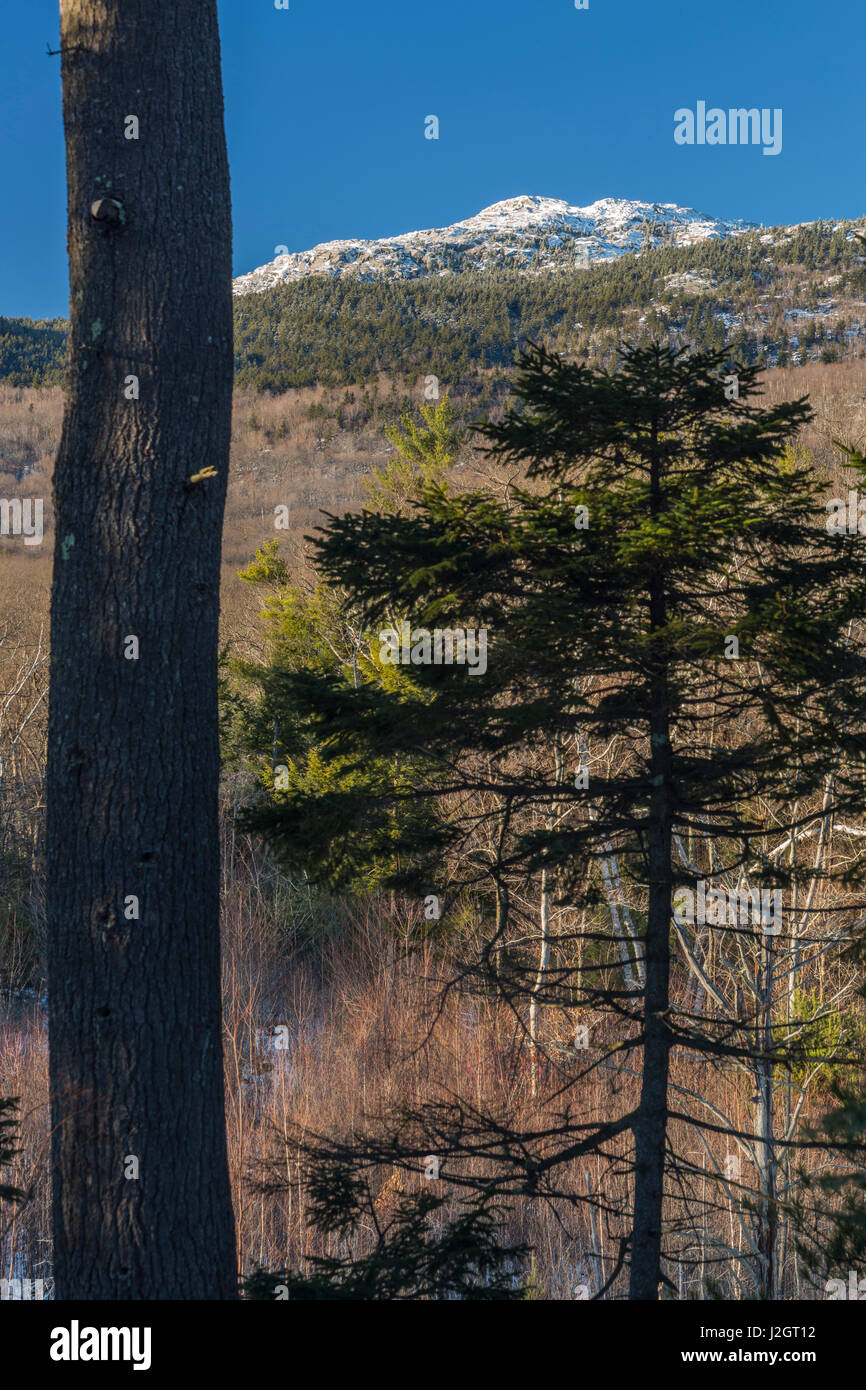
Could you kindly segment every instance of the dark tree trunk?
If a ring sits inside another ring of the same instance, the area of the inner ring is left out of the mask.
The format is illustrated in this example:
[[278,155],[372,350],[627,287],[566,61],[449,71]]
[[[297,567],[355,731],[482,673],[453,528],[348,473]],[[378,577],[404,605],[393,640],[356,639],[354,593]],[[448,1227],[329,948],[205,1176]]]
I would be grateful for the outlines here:
[[756,1115],[760,1137],[755,1146],[758,1176],[757,1230],[758,1264],[758,1292],[761,1299],[774,1300],[778,1298],[778,1266],[779,1214],[777,1192],[777,1168],[774,1126],[775,1064],[772,1060],[776,1047],[773,1031],[773,1003],[774,969],[773,935],[765,929],[768,924],[762,920],[761,967],[759,978],[759,999],[756,1021],[755,1054],[756,1087],[759,1100]]
[[[657,1300],[661,1273],[661,1240],[667,1123],[670,1040],[667,1019],[669,1001],[671,886],[670,857],[671,835],[670,806],[670,743],[654,746],[652,764],[654,778],[665,778],[653,788],[648,835],[650,879],[650,896],[645,948],[645,1036],[640,1100],[635,1128],[635,1193],[629,1299]],[[667,739],[667,721],[662,706],[657,706],[652,723],[654,740]]]
[[[58,1298],[233,1298],[236,1260],[226,1145],[221,1030],[219,934],[217,655],[221,532],[228,466],[232,380],[231,232],[216,0],[62,0],[61,43],[68,181],[71,308],[69,391],[57,465],[47,812],[54,1270]],[[209,465],[217,476],[188,481]]]
[[[651,681],[649,718],[651,787],[648,830],[649,900],[645,950],[645,1026],[641,1094],[634,1131],[635,1149],[635,1186],[629,1297],[633,1300],[657,1300],[661,1278],[661,1244],[668,1105],[670,1038],[668,1023],[670,964],[672,805],[673,790],[669,692],[666,669],[661,662]],[[651,631],[661,633],[666,621],[664,578],[660,573],[652,579],[649,598]],[[653,514],[658,511],[658,468],[653,466]]]

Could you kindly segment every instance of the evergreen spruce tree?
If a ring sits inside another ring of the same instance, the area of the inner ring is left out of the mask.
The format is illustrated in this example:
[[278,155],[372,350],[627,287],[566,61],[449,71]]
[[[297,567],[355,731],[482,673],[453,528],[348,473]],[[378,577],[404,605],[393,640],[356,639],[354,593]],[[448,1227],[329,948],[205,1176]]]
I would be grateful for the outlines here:
[[[668,1157],[670,1118],[706,1123],[673,1109],[669,1083],[671,1052],[766,1060],[783,1066],[766,991],[755,1017],[730,1026],[679,1005],[670,988],[677,896],[740,881],[754,904],[797,889],[803,870],[767,853],[768,834],[805,835],[837,813],[859,814],[864,798],[862,721],[866,669],[853,625],[862,613],[866,573],[856,536],[830,535],[815,476],[787,448],[811,414],[804,400],[762,407],[756,368],[726,369],[725,353],[686,354],[657,344],[624,350],[613,371],[593,371],[534,347],[523,357],[518,384],[522,405],[483,431],[488,450],[515,475],[502,498],[486,490],[454,495],[431,483],[411,516],[365,513],[332,520],[317,545],[322,575],[346,592],[373,638],[399,614],[409,625],[398,685],[354,688],[330,675],[307,672],[289,680],[294,707],[320,739],[323,755],[364,769],[384,752],[412,759],[412,786],[369,782],[364,799],[344,789],[276,794],[248,815],[288,862],[314,862],[335,882],[355,858],[361,865],[379,834],[393,836],[394,807],[409,800],[443,809],[398,840],[394,883],[416,893],[446,860],[466,864],[466,884],[479,892],[485,871],[465,849],[477,822],[482,794],[496,805],[505,857],[487,875],[541,874],[543,898],[592,907],[591,877],[602,856],[615,854],[635,905],[633,939],[618,942],[623,970],[611,987],[592,952],[557,968],[494,967],[488,940],[474,971],[510,1000],[602,1006],[620,1019],[619,1057],[631,1061],[641,1080],[637,1105],[599,1125],[574,1124],[566,1111],[556,1136],[491,1130],[485,1152],[495,1156],[500,1189],[537,1192],[554,1167],[632,1134],[633,1199],[619,1263],[630,1266],[630,1298],[655,1300],[664,1282],[665,1178],[681,1159]],[[428,630],[487,632],[487,669],[432,663]],[[484,1126],[479,1117],[432,1107],[441,1151],[476,1152]],[[772,980],[774,934],[785,928],[761,909],[732,927]],[[368,1143],[366,1157],[419,1159],[427,1135],[407,1139],[406,1117],[385,1139]],[[766,1240],[775,1239],[777,1198],[762,1189]],[[602,934],[593,918],[577,935],[593,948]],[[316,847],[338,836],[341,865]],[[855,851],[844,870],[856,885],[861,860]],[[712,839],[706,867],[695,862],[701,841]],[[749,1136],[772,1151],[773,1135]]]

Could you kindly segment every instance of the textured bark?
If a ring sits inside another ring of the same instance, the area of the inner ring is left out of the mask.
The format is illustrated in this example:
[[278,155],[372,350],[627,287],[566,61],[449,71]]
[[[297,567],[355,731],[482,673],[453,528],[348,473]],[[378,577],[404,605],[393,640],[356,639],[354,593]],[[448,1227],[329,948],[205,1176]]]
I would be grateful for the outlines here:
[[[216,0],[62,0],[61,33],[71,295],[70,380],[56,474],[47,834],[54,1267],[58,1298],[229,1298],[235,1296],[235,1244],[226,1151],[220,1003],[217,792],[219,767],[216,680],[221,532],[228,467],[232,378],[231,236]],[[139,119],[139,139],[125,138],[131,114]],[[128,399],[130,375],[139,377],[140,399]],[[139,659],[127,659],[130,635],[139,640]],[[218,476],[187,481],[208,465]]]

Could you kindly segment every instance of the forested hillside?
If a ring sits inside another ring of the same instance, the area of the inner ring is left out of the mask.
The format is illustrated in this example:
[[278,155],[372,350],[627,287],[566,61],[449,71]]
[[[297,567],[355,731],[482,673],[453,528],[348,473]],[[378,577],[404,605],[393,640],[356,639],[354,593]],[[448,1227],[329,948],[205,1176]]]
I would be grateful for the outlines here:
[[68,327],[66,320],[60,318],[38,321],[27,318],[19,319],[0,317],[0,376],[14,386],[43,386],[63,383]]
[[[729,344],[741,360],[772,365],[860,356],[866,349],[866,272],[852,223],[815,223],[678,247],[661,247],[581,270],[570,267],[538,273],[503,270],[418,280],[373,283],[316,277],[235,298],[236,384],[262,391],[363,382],[378,374],[407,376],[433,374],[468,383],[487,368],[510,369],[518,349],[530,340],[567,353],[586,353],[592,362],[607,363],[623,336],[638,342],[656,337],[708,351]],[[0,376],[16,386],[62,381],[65,346],[63,321],[0,320]]]

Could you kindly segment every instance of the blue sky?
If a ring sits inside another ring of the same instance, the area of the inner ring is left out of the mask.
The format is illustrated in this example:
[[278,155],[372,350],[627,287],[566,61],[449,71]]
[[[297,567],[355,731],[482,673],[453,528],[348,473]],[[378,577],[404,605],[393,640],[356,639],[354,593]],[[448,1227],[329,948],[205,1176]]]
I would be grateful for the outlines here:
[[[342,236],[376,237],[460,220],[501,199],[532,192],[584,205],[606,195],[679,203],[715,214],[771,224],[866,213],[866,134],[862,74],[866,13],[859,0],[589,0],[589,9],[576,11],[573,0],[290,0],[290,10],[276,10],[272,0],[220,0],[224,77],[235,230],[235,274],[269,261],[277,244],[297,251]],[[0,315],[48,316],[67,313],[64,155],[60,112],[59,59],[46,56],[46,45],[58,46],[58,0],[28,0],[4,16],[0,77]],[[783,109],[783,148],[778,156],[764,156],[759,146],[677,146],[673,139],[675,109],[708,106]],[[425,116],[439,116],[440,140],[424,139]]]

